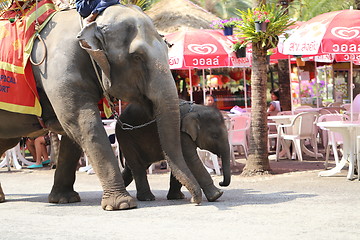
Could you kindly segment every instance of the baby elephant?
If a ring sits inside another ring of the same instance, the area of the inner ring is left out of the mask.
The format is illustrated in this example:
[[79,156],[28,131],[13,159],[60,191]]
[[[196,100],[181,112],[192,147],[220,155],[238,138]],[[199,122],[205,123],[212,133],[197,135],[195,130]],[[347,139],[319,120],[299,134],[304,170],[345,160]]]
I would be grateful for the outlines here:
[[[224,193],[215,186],[212,179],[199,158],[196,149],[198,147],[202,149],[208,150],[222,158],[223,182],[219,182],[220,186],[228,186],[230,183],[230,150],[227,131],[222,114],[216,108],[199,105],[180,100],[181,130],[181,142],[183,155],[189,168],[201,187],[208,201],[215,201]],[[131,130],[123,130],[121,126],[117,123],[116,130],[116,136],[120,145],[121,150],[125,158],[125,167],[123,175],[125,186],[128,186],[134,178],[136,184],[137,194],[137,199],[141,201],[146,201],[155,200],[155,196],[151,192],[147,177],[146,171],[151,164],[166,159],[160,144],[156,123],[155,122],[143,127]],[[150,121],[154,118],[153,113],[146,111],[151,108],[136,104],[129,104],[124,112],[120,116],[121,122],[135,126],[141,125]],[[185,197],[181,190],[181,184],[171,173],[170,182],[170,188],[166,198],[170,199],[181,199]],[[168,162],[171,169],[171,161]]]

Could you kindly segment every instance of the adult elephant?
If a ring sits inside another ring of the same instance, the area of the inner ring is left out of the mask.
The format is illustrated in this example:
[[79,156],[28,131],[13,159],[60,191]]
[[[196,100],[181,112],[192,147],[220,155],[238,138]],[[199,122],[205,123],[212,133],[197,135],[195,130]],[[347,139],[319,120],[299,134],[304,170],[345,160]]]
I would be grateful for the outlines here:
[[[108,8],[92,23],[81,29],[79,24],[79,14],[74,10],[57,13],[42,31],[41,35],[47,48],[46,59],[43,64],[33,67],[43,112],[42,117],[47,129],[63,135],[53,186],[49,198],[50,203],[65,203],[81,201],[79,195],[73,188],[77,163],[82,151],[86,152],[99,178],[103,189],[102,206],[104,210],[127,209],[136,207],[136,202],[127,192],[115,157],[102,124],[97,104],[104,94],[130,102],[146,103],[152,107],[158,128],[161,142],[176,176],[189,190],[195,203],[201,203],[201,188],[186,165],[181,152],[179,130],[179,108],[176,88],[168,65],[167,46],[156,30],[151,20],[138,7],[116,5]],[[42,134],[43,130],[36,116],[15,113],[1,110],[0,115],[0,153],[16,145],[22,136],[36,136]],[[40,60],[45,53],[44,47],[37,41],[34,45],[32,56],[34,61]],[[102,78],[98,80],[89,55],[91,55],[98,65]]]
[[[197,153],[197,147],[208,150],[219,156],[222,160],[223,180],[219,186],[229,186],[231,177],[230,174],[230,150],[227,131],[222,114],[216,108],[199,105],[180,100],[181,134],[181,139],[182,151],[186,162],[202,189],[208,201],[215,201],[224,193],[215,186],[211,177],[203,165]],[[148,125],[139,129],[125,130],[117,123],[116,130],[116,136],[120,145],[121,150],[125,158],[125,168],[123,172],[124,181],[126,186],[131,183],[134,177],[137,190],[137,196],[138,200],[146,201],[155,200],[155,196],[152,193],[147,179],[146,170],[151,164],[167,158],[166,153],[164,154],[159,138],[157,126],[153,124]],[[138,104],[129,104],[124,112],[120,116],[121,122],[133,125],[141,125],[148,122],[152,119],[152,112],[146,110],[151,108]],[[181,199],[185,197],[181,191],[181,185],[171,173],[170,184],[170,188],[167,197],[169,199]]]

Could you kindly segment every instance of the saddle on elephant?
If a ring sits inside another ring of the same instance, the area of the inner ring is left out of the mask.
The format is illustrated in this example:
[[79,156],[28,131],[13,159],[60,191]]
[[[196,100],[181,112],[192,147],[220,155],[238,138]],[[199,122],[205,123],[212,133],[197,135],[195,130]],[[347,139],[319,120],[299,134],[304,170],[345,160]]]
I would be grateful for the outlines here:
[[0,109],[19,113],[30,114],[40,116],[42,112],[30,61],[30,57],[34,41],[38,34],[56,12],[55,6],[51,0],[42,0],[38,1],[32,0],[23,1],[15,0],[0,0]]

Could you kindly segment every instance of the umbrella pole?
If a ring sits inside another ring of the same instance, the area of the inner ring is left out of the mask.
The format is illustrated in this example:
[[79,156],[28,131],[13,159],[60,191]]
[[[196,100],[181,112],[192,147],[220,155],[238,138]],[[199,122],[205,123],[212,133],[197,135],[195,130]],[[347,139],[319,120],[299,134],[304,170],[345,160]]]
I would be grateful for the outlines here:
[[203,104],[205,104],[206,93],[205,82],[205,71],[206,70],[202,69],[203,81]]
[[190,84],[190,102],[193,102],[193,94],[192,79],[191,69],[189,66],[189,76],[190,82],[189,80]]
[[[210,87],[210,93],[208,94],[212,95],[212,90],[213,90],[211,85]],[[209,71],[210,77],[212,74],[212,72],[210,68]]]
[[350,104],[351,108],[350,111],[351,117],[350,115],[351,119],[351,122],[353,122],[353,61],[351,58],[350,65],[350,94],[351,106]]
[[318,109],[319,107],[319,91],[318,80],[317,65],[316,61],[314,60],[315,68],[315,73],[314,71],[315,75],[316,93],[316,103],[317,101],[316,105]]
[[288,65],[289,71],[290,87],[290,92],[291,98],[290,96],[291,102],[291,111],[294,116],[293,105],[293,99],[292,88],[291,73],[291,58],[289,54],[288,56]]
[[244,94],[245,104],[245,108],[246,110],[248,106],[247,105],[247,91],[246,76],[246,70],[247,69],[243,68],[243,72],[244,80],[243,78],[244,90]]

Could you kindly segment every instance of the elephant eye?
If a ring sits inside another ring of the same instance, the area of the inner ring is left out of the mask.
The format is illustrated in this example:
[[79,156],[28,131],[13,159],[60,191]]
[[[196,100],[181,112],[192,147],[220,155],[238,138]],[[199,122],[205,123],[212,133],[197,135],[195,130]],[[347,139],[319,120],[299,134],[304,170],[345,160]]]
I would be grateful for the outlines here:
[[131,56],[133,60],[137,62],[141,62],[142,60],[142,58],[140,54],[136,53],[132,53]]

